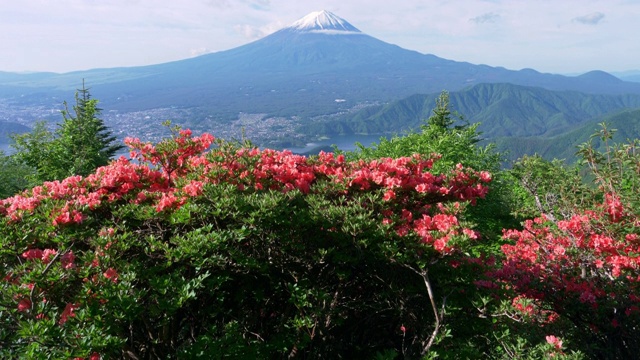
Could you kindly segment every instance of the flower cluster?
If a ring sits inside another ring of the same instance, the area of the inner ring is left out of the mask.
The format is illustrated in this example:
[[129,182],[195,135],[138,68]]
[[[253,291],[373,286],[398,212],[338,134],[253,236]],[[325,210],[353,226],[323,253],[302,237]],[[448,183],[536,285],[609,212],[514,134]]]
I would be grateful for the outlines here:
[[[158,212],[178,209],[191,198],[199,196],[207,183],[227,183],[236,185],[239,190],[270,190],[286,192],[296,190],[308,194],[319,179],[327,179],[349,191],[371,191],[382,189],[385,202],[406,203],[413,197],[425,203],[434,203],[452,200],[475,202],[477,198],[483,198],[488,190],[486,184],[492,180],[487,172],[476,172],[458,165],[450,174],[436,175],[429,172],[438,156],[423,158],[418,155],[396,159],[386,158],[369,161],[345,162],[344,156],[323,152],[316,158],[309,158],[284,151],[239,148],[235,150],[215,149],[208,154],[201,154],[215,139],[209,134],[191,138],[191,132],[185,130],[172,142],[161,143],[157,146],[129,138],[125,141],[133,149],[132,156],[139,161],[147,161],[151,166],[130,161],[122,157],[85,178],[77,176],[58,181],[48,182],[25,193],[0,201],[0,213],[15,221],[20,220],[24,214],[33,212],[44,199],[58,200],[58,206],[52,210],[52,225],[61,226],[81,223],[89,213],[104,204],[124,199],[131,203],[150,202]],[[424,218],[414,223],[404,220],[404,226],[411,226],[422,235],[424,243],[434,244],[439,250],[446,250],[445,239],[436,243],[425,234],[429,226],[430,218]],[[450,223],[454,220],[438,217],[434,223]],[[446,225],[441,231],[452,228]],[[467,230],[464,234],[473,234]]]
[[189,159],[200,154],[211,146],[215,139],[212,135],[205,133],[197,137],[193,137],[191,130],[188,129],[179,131],[179,135],[169,140],[165,140],[155,146],[151,143],[147,142],[143,143],[137,138],[125,138],[124,143],[131,148],[130,157],[141,162],[147,162],[153,165],[159,165],[169,178],[173,175],[179,176],[184,175],[187,170],[186,164],[189,162]]
[[552,308],[564,314],[580,311],[574,304],[582,304],[593,311],[602,311],[609,319],[611,314],[615,314],[615,318],[609,320],[611,325],[617,324],[624,315],[635,315],[639,305],[640,277],[640,245],[637,234],[627,232],[640,224],[632,213],[627,211],[615,195],[606,193],[603,203],[592,209],[555,223],[545,217],[525,221],[523,230],[504,230],[504,238],[511,242],[502,246],[505,258],[500,270],[489,273],[492,277],[506,284],[524,297],[540,300],[552,304]]
[[[52,261],[58,255],[58,251],[54,249],[43,249],[34,248],[24,251],[21,256],[25,259],[32,260],[41,261],[46,264]],[[75,267],[75,256],[72,250],[70,250],[62,255],[60,258],[61,266],[65,269],[71,269]]]

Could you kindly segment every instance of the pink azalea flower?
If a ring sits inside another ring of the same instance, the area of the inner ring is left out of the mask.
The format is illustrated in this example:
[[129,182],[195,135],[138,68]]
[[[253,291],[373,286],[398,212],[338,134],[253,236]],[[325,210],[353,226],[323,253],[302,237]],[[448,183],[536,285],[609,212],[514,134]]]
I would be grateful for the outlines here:
[[561,340],[555,336],[551,335],[547,335],[549,336],[546,336],[546,340],[549,344],[553,345],[556,349],[560,350],[562,347],[562,340]]
[[118,274],[116,270],[112,268],[110,268],[102,274],[102,275],[108,279],[109,279],[115,283],[117,282],[118,278]]
[[63,325],[67,322],[70,317],[75,317],[75,315],[74,311],[79,307],[77,304],[67,303],[65,308],[62,313],[59,320],[59,325]]
[[27,311],[27,310],[31,309],[32,304],[30,300],[25,298],[18,302],[18,306],[17,307],[18,311],[23,312]]

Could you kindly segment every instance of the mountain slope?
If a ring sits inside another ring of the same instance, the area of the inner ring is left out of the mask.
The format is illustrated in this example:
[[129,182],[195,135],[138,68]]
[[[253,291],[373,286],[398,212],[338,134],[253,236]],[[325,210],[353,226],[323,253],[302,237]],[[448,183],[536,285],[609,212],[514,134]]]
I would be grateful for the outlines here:
[[240,112],[309,118],[318,115],[339,112],[364,102],[397,100],[417,93],[433,93],[445,89],[454,91],[479,83],[510,83],[551,89],[613,94],[640,93],[640,84],[624,82],[601,73],[590,73],[577,77],[543,74],[531,69],[513,71],[502,68],[453,61],[401,48],[366,35],[345,20],[325,11],[310,14],[291,25],[264,38],[233,49],[184,60],[150,66],[110,69],[100,69],[62,74],[0,75],[0,94],[19,96],[39,96],[44,98],[74,89],[85,79],[104,108],[126,111],[135,111],[174,106],[197,108],[219,118],[234,118]]
[[19,134],[31,131],[32,130],[28,127],[18,123],[4,121],[0,121],[0,144],[8,144],[11,142],[10,135],[15,134]]
[[[485,137],[490,138],[509,136],[551,136],[559,134],[599,116],[631,108],[640,108],[640,95],[598,95],[567,91],[551,91],[541,88],[527,87],[510,84],[479,84],[464,90],[450,93],[451,106],[464,116],[470,123],[481,122],[480,129]],[[438,93],[429,95],[414,95],[385,105],[368,107],[357,113],[347,115],[334,122],[325,124],[328,129],[339,125],[356,133],[381,133],[416,128],[431,115]]]
[[[498,138],[491,140],[496,144],[497,150],[506,153],[508,160],[513,161],[525,155],[537,154],[549,160],[556,158],[563,159],[569,163],[575,162],[578,145],[588,142],[593,134],[597,133],[601,128],[600,123],[606,123],[608,129],[616,129],[611,143],[622,143],[630,139],[640,138],[640,109],[627,110],[592,121],[586,123],[566,133],[552,137],[512,137]],[[594,137],[593,142],[596,147],[602,146],[600,139]]]

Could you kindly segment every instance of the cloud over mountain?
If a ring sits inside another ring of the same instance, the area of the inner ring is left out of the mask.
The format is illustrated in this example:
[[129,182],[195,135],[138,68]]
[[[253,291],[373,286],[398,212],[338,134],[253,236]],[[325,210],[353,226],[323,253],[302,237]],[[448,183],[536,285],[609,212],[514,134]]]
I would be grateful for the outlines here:
[[246,38],[250,40],[254,40],[259,39],[268,35],[284,27],[286,25],[280,21],[276,21],[262,26],[255,26],[248,24],[235,25],[234,30],[241,34]]

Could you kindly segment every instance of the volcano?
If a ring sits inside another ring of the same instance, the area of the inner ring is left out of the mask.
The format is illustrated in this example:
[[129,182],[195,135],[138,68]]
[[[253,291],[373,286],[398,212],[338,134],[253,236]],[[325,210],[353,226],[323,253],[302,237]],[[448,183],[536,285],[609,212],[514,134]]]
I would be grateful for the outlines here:
[[530,69],[517,71],[444,59],[431,54],[424,54],[387,43],[366,34],[347,21],[328,11],[317,11],[264,38],[236,48],[173,62],[149,66],[92,70],[62,74],[0,74],[0,96],[15,93],[26,94],[67,93],[85,79],[90,86],[95,97],[100,99],[103,107],[123,111],[136,111],[173,106],[197,108],[212,116],[234,118],[239,112],[305,117],[334,113],[363,102],[387,102],[418,93],[432,93],[444,90],[454,91],[482,83],[509,83],[555,90],[570,90],[588,93],[617,94],[631,93],[640,94],[640,84],[621,81],[602,73],[573,77],[540,73]]
[[359,30],[345,20],[326,10],[313,12],[302,18],[291,25],[287,30],[291,31],[306,32],[316,32],[331,34],[361,33]]

